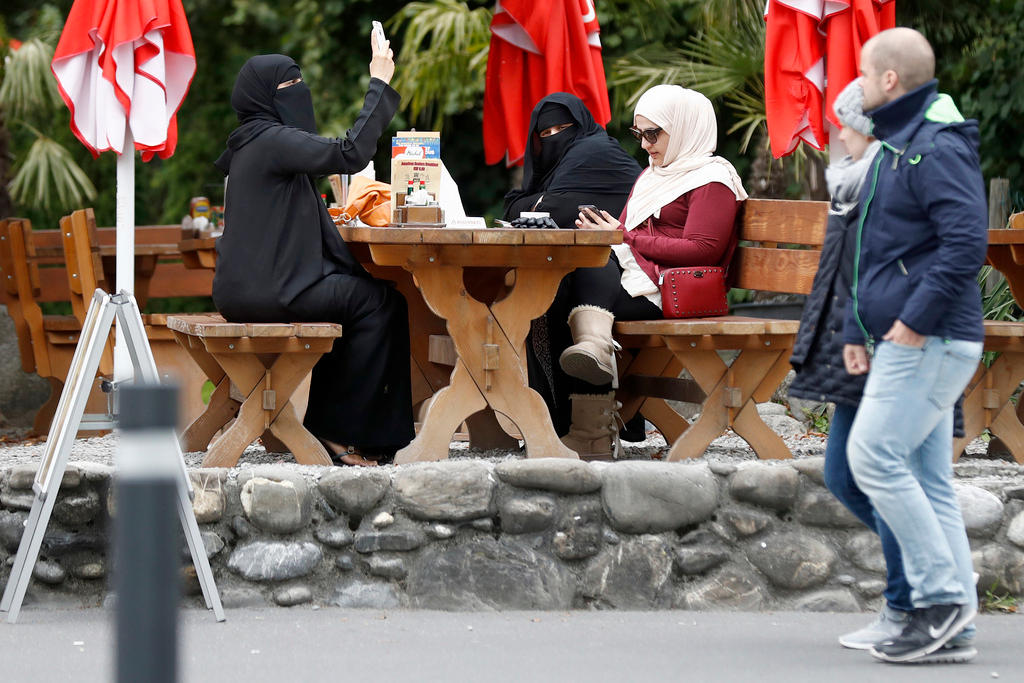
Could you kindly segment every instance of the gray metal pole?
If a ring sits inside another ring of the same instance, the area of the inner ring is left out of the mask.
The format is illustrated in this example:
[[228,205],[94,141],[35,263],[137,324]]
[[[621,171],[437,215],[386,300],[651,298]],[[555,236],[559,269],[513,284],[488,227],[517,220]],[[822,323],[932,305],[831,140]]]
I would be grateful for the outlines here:
[[118,470],[114,538],[116,613],[116,669],[118,682],[173,683],[177,677],[177,625],[180,594],[180,554],[178,550],[176,470],[178,464],[174,431],[177,420],[177,387],[157,385],[129,385],[120,389]]

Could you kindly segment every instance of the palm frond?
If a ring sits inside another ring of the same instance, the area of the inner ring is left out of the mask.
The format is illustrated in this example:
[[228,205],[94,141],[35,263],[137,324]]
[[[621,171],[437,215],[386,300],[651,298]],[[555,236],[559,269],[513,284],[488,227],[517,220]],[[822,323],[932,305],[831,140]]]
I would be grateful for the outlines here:
[[3,81],[0,85],[0,105],[12,115],[19,118],[28,118],[33,114],[50,110],[61,103],[54,76],[50,70],[54,47],[36,37],[24,42],[18,50],[9,53],[5,66]]
[[24,159],[16,166],[13,178],[8,185],[8,190],[15,201],[26,206],[48,209],[54,206],[64,209],[80,206],[96,196],[96,189],[87,175],[74,161],[67,149],[52,139],[40,134],[30,148]]
[[444,118],[476,106],[484,89],[487,57],[489,51],[491,11],[483,6],[471,10],[465,1],[454,0],[434,0],[430,2],[413,2],[406,5],[387,22],[402,36],[402,49],[398,58],[394,87],[407,96],[405,107],[413,120],[429,115],[434,126],[440,130]]

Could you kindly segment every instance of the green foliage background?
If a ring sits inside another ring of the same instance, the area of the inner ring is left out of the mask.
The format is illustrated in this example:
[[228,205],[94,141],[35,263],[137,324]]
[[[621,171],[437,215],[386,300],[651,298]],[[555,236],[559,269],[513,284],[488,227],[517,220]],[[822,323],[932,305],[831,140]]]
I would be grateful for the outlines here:
[[[499,214],[503,195],[515,180],[513,171],[482,164],[482,78],[456,79],[449,75],[461,69],[481,74],[480,45],[463,45],[446,53],[437,34],[420,31],[416,49],[402,53],[402,38],[413,36],[422,11],[432,7],[458,14],[493,11],[493,0],[439,0],[414,4],[393,0],[184,0],[200,67],[178,117],[179,141],[176,154],[170,160],[137,164],[136,219],[138,224],[177,223],[187,211],[190,196],[206,195],[215,203],[222,202],[222,179],[212,164],[236,122],[228,100],[237,70],[253,53],[282,52],[297,59],[313,91],[321,134],[342,136],[358,111],[368,79],[368,34],[371,19],[384,20],[398,58],[396,85],[401,85],[403,70],[440,81],[436,103],[416,106],[413,119],[407,96],[391,130],[438,127],[443,131],[444,158],[459,184],[468,212],[477,215]],[[1022,181],[1024,94],[1019,75],[1024,59],[1024,0],[994,0],[990,2],[937,3],[927,0],[896,0],[898,22],[922,29],[937,49],[940,85],[956,99],[965,115],[981,119],[983,168],[987,176],[1009,176],[1017,210],[1023,208]],[[626,132],[643,68],[665,69],[665,61],[702,58],[725,63],[716,65],[734,74],[758,73],[760,55],[729,48],[729,39],[748,40],[735,29],[753,6],[763,6],[762,0],[597,0],[606,69],[611,89],[613,119],[607,129],[644,163],[641,152]],[[714,96],[721,123],[720,153],[734,161],[745,178],[757,156],[762,124],[750,117],[757,103],[734,101],[743,91],[732,86]],[[111,153],[94,160],[69,132],[67,110],[60,106],[52,118],[31,122],[67,147],[98,189],[94,205],[100,225],[114,224],[115,160]],[[51,0],[45,5],[26,0],[5,0],[0,16],[0,38],[28,39],[40,30],[39,16],[48,5],[66,16],[71,0]],[[14,206],[15,213],[29,216],[38,227],[52,227],[64,210]],[[24,154],[34,137],[22,125],[9,130],[10,161]],[[680,70],[675,79],[686,83],[709,75]],[[387,169],[388,145],[383,143],[376,160],[378,169]],[[753,134],[751,145],[741,152],[746,126]],[[0,139],[5,133],[0,111]]]

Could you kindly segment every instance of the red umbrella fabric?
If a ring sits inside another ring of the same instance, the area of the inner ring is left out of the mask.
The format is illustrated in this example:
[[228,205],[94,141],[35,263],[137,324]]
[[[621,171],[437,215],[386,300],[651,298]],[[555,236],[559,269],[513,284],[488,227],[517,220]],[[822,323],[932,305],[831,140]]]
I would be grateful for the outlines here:
[[895,3],[891,0],[768,0],[765,15],[767,25],[765,55],[765,101],[769,137],[773,156],[779,158],[793,152],[801,140],[821,151],[829,141],[824,117],[839,125],[831,106],[838,93],[852,80],[857,77],[861,46],[877,32],[895,26]]
[[180,0],[77,0],[71,8],[51,64],[62,96],[72,113],[71,127],[78,139],[96,156],[105,151],[124,152],[125,126],[129,127],[136,146],[146,162],[156,153],[163,159],[173,154],[177,140],[176,114],[183,101],[195,72],[196,60],[188,25]]
[[827,5],[840,5],[825,16],[827,81],[825,97],[825,112],[828,120],[837,126],[841,125],[832,108],[835,99],[845,86],[859,76],[860,55],[862,46],[869,39],[881,31],[895,26],[895,1],[852,0],[848,2],[832,2]]
[[593,0],[557,0],[541,3],[530,0],[498,0],[491,26],[492,35],[488,61],[484,103],[484,146],[486,163],[493,164],[504,159],[509,166],[522,163],[531,111],[539,99],[552,92],[569,92],[581,98],[600,125],[605,126],[611,117],[599,37],[599,25]]

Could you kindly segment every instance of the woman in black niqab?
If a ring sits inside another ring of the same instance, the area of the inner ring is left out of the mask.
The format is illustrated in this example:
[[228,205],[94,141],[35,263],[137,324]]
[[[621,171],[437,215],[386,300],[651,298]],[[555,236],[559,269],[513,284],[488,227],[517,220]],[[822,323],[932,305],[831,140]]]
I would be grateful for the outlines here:
[[[555,93],[540,100],[531,114],[530,133],[524,165],[523,186],[508,193],[505,198],[505,219],[511,221],[524,211],[546,211],[561,228],[575,228],[579,205],[590,204],[617,216],[621,214],[633,185],[643,169],[595,120],[581,99],[568,93]],[[527,346],[529,383],[547,402],[556,431],[564,435],[570,427],[570,395],[577,383],[561,371],[552,348],[562,350],[573,343],[566,321],[570,307],[564,287],[560,289],[546,315],[533,321]],[[553,134],[542,137],[542,133],[565,125],[572,124]],[[643,423],[639,416],[641,435]]]
[[284,55],[262,55],[249,59],[238,74],[231,100],[239,121],[216,165],[229,176],[225,202],[225,230],[217,245],[218,258],[213,288],[214,304],[227,320],[242,322],[284,322],[313,321],[341,323],[344,333],[314,367],[304,424],[344,464],[371,464],[359,454],[394,453],[414,436],[410,382],[408,318],[405,300],[394,288],[370,276],[352,256],[327,211],[311,177],[360,171],[372,158],[379,138],[395,113],[400,97],[388,84],[394,64],[382,70],[381,62],[390,63],[390,49],[375,51],[370,84],[362,110],[345,138],[318,137],[311,97],[296,63]]
[[[592,204],[615,215],[621,213],[633,184],[641,172],[641,167],[595,120],[581,99],[568,93],[554,93],[543,98],[536,105],[531,116],[528,151],[524,161],[523,187],[507,193],[505,200],[505,220],[512,220],[524,211],[547,211],[561,228],[574,228],[580,204]],[[544,131],[567,122],[570,126],[552,135],[540,137]]]

